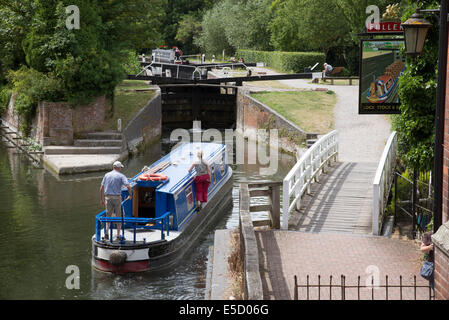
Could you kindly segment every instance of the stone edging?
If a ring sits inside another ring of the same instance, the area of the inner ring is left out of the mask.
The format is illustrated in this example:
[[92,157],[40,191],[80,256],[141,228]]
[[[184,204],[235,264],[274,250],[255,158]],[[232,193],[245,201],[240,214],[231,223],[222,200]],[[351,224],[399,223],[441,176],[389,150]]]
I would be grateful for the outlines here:
[[161,91],[159,87],[155,87],[156,95],[149,100],[144,107],[139,110],[132,118],[122,132],[123,134],[123,138],[128,149],[132,153],[141,144],[149,144],[160,138],[162,127]]
[[263,300],[263,293],[262,282],[259,267],[258,246],[252,221],[249,210],[249,203],[250,199],[247,185],[242,184],[240,187],[240,205],[239,224],[241,243],[241,247],[244,258],[244,276],[245,300]]

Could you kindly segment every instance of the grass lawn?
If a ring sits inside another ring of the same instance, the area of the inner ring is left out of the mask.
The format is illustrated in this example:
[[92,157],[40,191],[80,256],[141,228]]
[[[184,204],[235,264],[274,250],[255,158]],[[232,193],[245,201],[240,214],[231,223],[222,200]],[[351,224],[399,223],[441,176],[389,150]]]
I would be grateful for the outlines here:
[[115,89],[114,104],[114,114],[106,119],[103,131],[113,130],[117,130],[117,120],[122,118],[122,128],[124,129],[133,116],[142,108],[144,107],[151,98],[155,96],[156,92],[152,90],[150,91],[127,91],[132,90],[149,88],[145,81],[133,80],[125,80]]
[[244,85],[250,87],[260,87],[267,88],[284,89],[295,90],[292,87],[279,81],[275,80],[271,80],[269,81],[258,81],[248,82],[244,82]]
[[297,125],[302,129],[308,132],[319,133],[323,134],[331,131],[334,127],[334,117],[333,110],[336,103],[336,95],[331,91],[326,92],[318,91],[294,91],[292,92],[270,92],[252,93],[251,96],[273,109]]

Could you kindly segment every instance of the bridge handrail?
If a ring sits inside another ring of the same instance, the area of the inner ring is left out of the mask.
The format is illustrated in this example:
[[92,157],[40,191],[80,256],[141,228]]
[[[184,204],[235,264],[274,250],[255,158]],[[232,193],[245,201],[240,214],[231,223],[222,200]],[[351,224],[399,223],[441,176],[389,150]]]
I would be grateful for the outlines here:
[[[298,210],[300,207],[300,202],[301,198],[306,191],[310,194],[310,187],[314,179],[317,180],[320,170],[324,170],[325,165],[330,162],[332,158],[336,161],[338,153],[338,131],[335,130],[322,137],[309,148],[302,156],[296,164],[283,180],[283,206],[282,210],[283,214],[282,219],[282,229],[288,229],[289,212],[296,206]],[[291,201],[292,195],[295,198]]]
[[372,226],[372,231],[373,235],[379,235],[382,225],[382,221],[393,179],[395,169],[397,150],[397,132],[395,131],[391,133],[391,134],[387,142],[380,160],[373,183],[373,203]]

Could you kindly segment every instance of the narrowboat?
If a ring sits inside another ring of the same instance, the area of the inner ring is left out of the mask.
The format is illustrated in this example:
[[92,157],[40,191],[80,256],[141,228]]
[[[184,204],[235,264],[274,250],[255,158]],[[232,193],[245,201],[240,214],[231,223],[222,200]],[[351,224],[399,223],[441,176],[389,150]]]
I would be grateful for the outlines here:
[[[187,143],[176,148],[149,167],[145,167],[134,177],[129,180],[131,187],[132,196],[130,200],[128,188],[122,188],[122,217],[107,217],[105,210],[96,216],[96,231],[92,238],[92,264],[95,269],[106,272],[119,273],[139,272],[168,269],[178,263],[182,258],[196,243],[200,235],[212,229],[227,207],[232,206],[232,169],[227,163],[226,145],[213,143]],[[196,193],[194,181],[195,169],[189,174],[188,168],[196,160],[199,149],[203,151],[203,159],[209,163],[211,171],[211,179],[208,191],[208,201],[200,210],[196,204]],[[105,239],[106,223],[111,222],[109,239]],[[117,224],[124,226],[120,233],[121,240],[117,240]]]
[[369,102],[374,103],[384,103],[390,98],[397,87],[400,76],[402,75],[406,68],[405,64],[401,61],[398,60],[386,68],[385,74],[376,79],[371,83],[370,88],[367,92],[366,96]]

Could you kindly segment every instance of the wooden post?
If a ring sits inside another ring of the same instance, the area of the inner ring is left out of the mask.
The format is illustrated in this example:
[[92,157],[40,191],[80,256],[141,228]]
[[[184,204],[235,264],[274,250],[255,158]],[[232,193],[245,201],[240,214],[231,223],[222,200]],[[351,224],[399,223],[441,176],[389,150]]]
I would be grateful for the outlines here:
[[413,187],[412,198],[412,218],[413,222],[412,229],[412,235],[413,239],[415,239],[416,225],[417,222],[416,217],[416,212],[417,192],[417,176],[418,172],[416,168],[414,168],[413,171],[413,182],[412,189]]
[[270,216],[271,221],[271,225],[273,229],[280,229],[280,185],[274,185],[270,187],[271,194],[270,198],[271,204],[271,212],[270,210],[271,218]]
[[394,208],[394,220],[393,225],[396,225],[397,215],[397,193],[398,195],[397,188],[397,181],[398,177],[395,171],[394,174]]
[[295,274],[294,279],[294,300],[298,300],[298,286],[297,277]]

